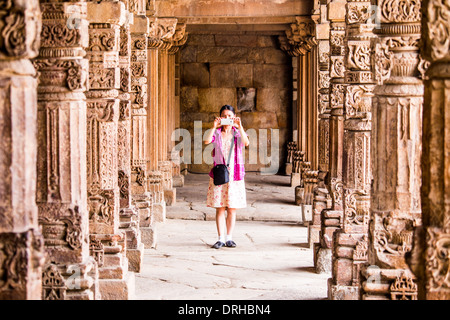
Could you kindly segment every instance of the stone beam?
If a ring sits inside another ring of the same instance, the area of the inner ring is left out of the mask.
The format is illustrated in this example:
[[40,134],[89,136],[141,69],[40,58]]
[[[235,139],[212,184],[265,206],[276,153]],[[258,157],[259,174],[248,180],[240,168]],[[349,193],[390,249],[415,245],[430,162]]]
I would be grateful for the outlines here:
[[[166,1],[168,0],[156,0],[146,9],[154,11],[156,16],[161,17],[174,17],[190,19],[191,18],[196,19],[200,18],[241,17],[250,17],[253,19],[277,16],[289,16],[308,15],[312,12],[313,6],[313,2],[308,0],[280,0],[276,1],[270,0],[211,0],[204,1],[190,0]],[[190,21],[185,22],[190,23]]]

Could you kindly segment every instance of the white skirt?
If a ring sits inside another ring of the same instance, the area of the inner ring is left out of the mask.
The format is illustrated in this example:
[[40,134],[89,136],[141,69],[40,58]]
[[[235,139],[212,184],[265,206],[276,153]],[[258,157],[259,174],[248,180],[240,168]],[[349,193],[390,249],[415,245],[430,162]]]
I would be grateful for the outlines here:
[[225,184],[216,186],[213,182],[213,178],[210,178],[208,190],[207,195],[207,207],[222,208],[222,207],[231,208],[244,208],[247,206],[246,199],[246,195],[245,184],[244,180],[232,181]]

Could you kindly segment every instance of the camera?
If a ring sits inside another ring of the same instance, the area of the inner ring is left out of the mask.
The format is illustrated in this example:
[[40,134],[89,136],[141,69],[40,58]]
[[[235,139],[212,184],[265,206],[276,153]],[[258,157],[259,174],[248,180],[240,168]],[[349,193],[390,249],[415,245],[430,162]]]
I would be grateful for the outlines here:
[[224,118],[223,120],[222,118],[220,123],[223,127],[223,125],[233,125],[234,121],[233,119]]

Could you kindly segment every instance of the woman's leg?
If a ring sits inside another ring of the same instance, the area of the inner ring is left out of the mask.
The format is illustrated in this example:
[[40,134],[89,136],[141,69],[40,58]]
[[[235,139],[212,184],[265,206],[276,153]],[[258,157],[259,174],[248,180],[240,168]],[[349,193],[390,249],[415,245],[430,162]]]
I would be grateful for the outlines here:
[[216,225],[219,238],[222,236],[224,239],[225,235],[224,231],[226,226],[225,212],[225,208],[223,207],[221,208],[216,208]]
[[226,208],[216,208],[216,225],[219,238],[217,242],[211,247],[217,249],[218,249],[225,245],[225,240],[224,229],[226,228],[225,209]]
[[226,223],[227,229],[227,239],[232,239],[232,235],[234,228],[236,220],[236,209],[234,208],[228,208],[227,211]]

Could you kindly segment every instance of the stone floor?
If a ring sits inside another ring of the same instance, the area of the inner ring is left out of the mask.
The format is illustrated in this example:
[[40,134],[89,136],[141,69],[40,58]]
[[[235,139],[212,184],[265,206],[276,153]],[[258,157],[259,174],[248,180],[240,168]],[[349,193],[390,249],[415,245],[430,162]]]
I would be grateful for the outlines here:
[[208,176],[203,174],[188,174],[183,188],[177,188],[177,204],[167,208],[167,220],[157,226],[157,248],[145,250],[143,271],[136,275],[136,299],[169,300],[301,300],[326,299],[328,274],[315,274],[313,266],[313,252],[307,245],[307,228],[301,224],[300,207],[294,205],[294,189],[289,186],[289,176],[264,176],[248,173],[246,179],[248,208],[238,210],[238,221],[235,228],[234,237],[238,247],[232,248],[211,249],[211,245],[217,240],[214,218],[214,209],[204,207],[208,180]]

